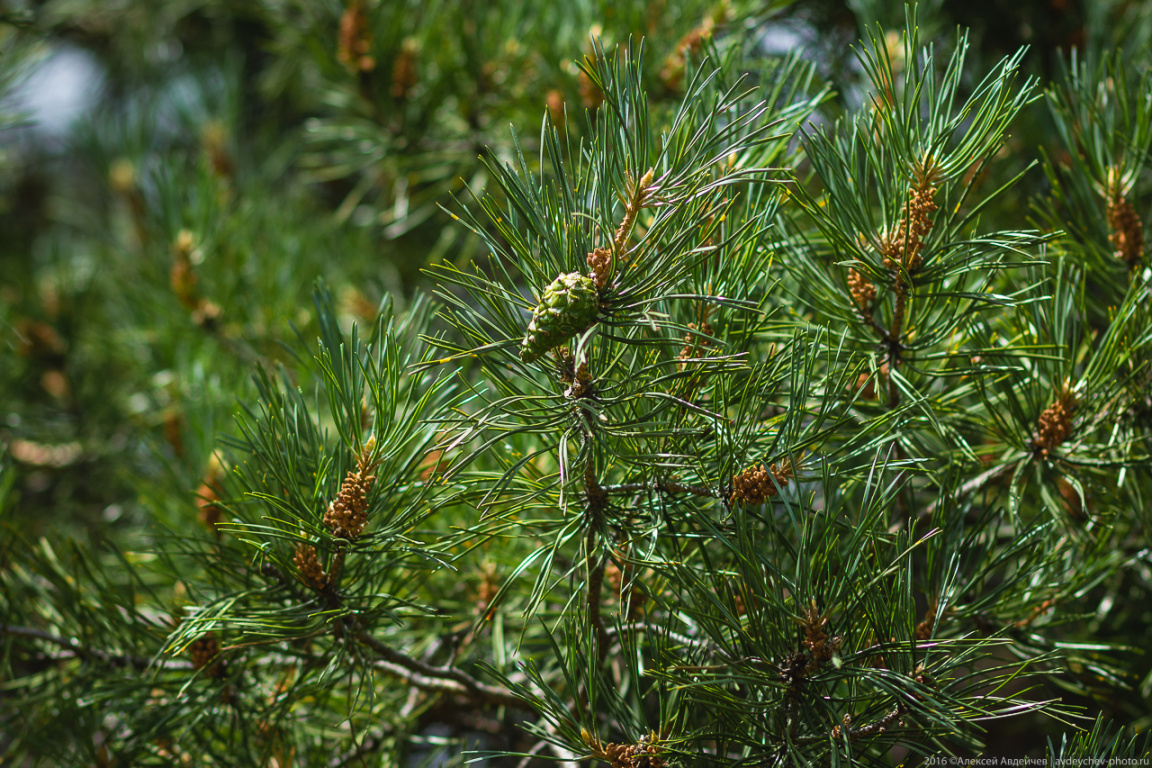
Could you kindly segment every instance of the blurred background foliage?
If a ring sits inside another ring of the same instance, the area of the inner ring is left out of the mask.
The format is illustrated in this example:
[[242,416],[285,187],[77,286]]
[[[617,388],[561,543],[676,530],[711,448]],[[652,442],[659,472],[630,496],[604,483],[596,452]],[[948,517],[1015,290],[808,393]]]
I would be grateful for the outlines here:
[[[294,363],[292,348],[323,333],[310,292],[318,278],[330,286],[341,326],[371,327],[385,301],[402,313],[430,283],[423,268],[443,261],[462,269],[488,257],[483,240],[451,216],[474,194],[501,195],[482,159],[490,152],[500,164],[513,158],[512,125],[530,165],[542,154],[537,127],[546,115],[573,144],[594,125],[604,97],[580,67],[599,38],[605,50],[643,37],[647,94],[656,108],[679,101],[694,63],[707,54],[737,48],[749,68],[796,51],[814,67],[810,92],[830,91],[811,118],[813,127],[826,124],[873,98],[852,48],[865,28],[902,29],[906,5],[896,0],[649,0],[544,2],[447,0],[4,0],[0,8],[0,423],[0,571],[18,542],[78,540],[92,545],[93,571],[121,556],[99,546],[106,538],[131,551],[147,551],[158,537],[180,536],[201,544],[216,537],[220,434],[235,433],[236,404],[256,397],[253,369],[286,364],[286,379],[306,387],[314,373]],[[1152,4],[1130,0],[937,0],[920,4],[921,38],[947,49],[959,24],[970,29],[971,51],[960,90],[968,92],[999,59],[1028,45],[1021,72],[1039,77],[1042,89],[1064,81],[1073,49],[1089,68],[1114,52],[1118,74],[1146,71],[1152,49]],[[1031,164],[1043,154],[1057,169],[1079,157],[1041,102],[1019,115],[1000,159],[978,184],[993,191],[1023,171],[1019,185],[982,214],[982,229],[1062,228],[1066,209],[1091,207],[1090,194]],[[519,552],[479,557],[465,578],[423,584],[425,601],[457,616],[484,611]],[[125,594],[163,588],[153,601],[177,611],[193,578],[176,563],[131,564]],[[1101,264],[1109,251],[1102,208],[1095,230],[1073,233]],[[1146,221],[1150,197],[1147,173],[1135,179],[1129,193]],[[511,595],[497,632],[512,635],[524,595]],[[1125,290],[1104,291],[1096,316],[1103,324]],[[141,619],[142,631],[161,638],[171,629],[153,614]],[[492,537],[471,545],[493,553],[507,542]],[[1141,697],[1111,705],[1128,718]],[[1143,587],[1113,583],[1116,600]]]

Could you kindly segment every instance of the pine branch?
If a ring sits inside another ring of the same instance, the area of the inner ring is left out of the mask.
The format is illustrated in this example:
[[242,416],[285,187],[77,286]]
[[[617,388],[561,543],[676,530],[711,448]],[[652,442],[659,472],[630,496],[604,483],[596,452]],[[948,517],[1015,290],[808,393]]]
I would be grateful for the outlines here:
[[0,634],[39,640],[64,648],[67,656],[56,655],[52,659],[77,658],[83,661],[94,661],[118,667],[130,666],[139,669],[159,668],[173,670],[184,670],[193,668],[192,662],[173,660],[148,658],[130,654],[120,654],[82,646],[62,637],[43,631],[15,625],[0,624]]
[[406,680],[416,686],[429,689],[462,694],[489,704],[501,706],[524,706],[521,700],[504,690],[484,684],[457,668],[433,666],[412,658],[385,645],[366,632],[362,631],[355,634],[355,639],[375,651],[382,659],[378,667]]
[[391,727],[385,727],[362,740],[355,748],[329,761],[328,768],[344,768],[364,759],[368,755],[378,752],[385,747],[389,737],[395,734],[395,729]]
[[610,495],[621,495],[646,491],[656,491],[673,494],[680,493],[685,493],[705,498],[719,499],[719,495],[710,489],[702,486],[682,483],[669,479],[660,479],[651,482],[633,483],[625,483],[603,486],[603,492]]

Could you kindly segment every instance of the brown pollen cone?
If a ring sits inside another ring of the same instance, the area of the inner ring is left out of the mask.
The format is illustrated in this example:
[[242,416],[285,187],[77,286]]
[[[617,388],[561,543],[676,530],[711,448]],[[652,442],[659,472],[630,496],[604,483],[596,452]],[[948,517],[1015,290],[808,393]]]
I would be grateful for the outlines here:
[[1144,239],[1142,223],[1132,204],[1121,196],[1117,196],[1109,200],[1107,207],[1107,217],[1110,230],[1109,239],[1115,249],[1114,253],[1115,257],[1125,262],[1129,269],[1134,269],[1142,262],[1144,251]]
[[939,169],[930,156],[926,156],[915,164],[913,171],[913,183],[909,191],[909,199],[904,209],[904,213],[894,232],[887,233],[882,239],[881,249],[885,267],[893,270],[901,267],[908,272],[913,272],[921,266],[924,240],[933,227],[930,215],[939,209],[933,198],[937,190],[935,184],[939,176]]
[[224,507],[219,503],[224,492],[221,484],[224,474],[224,469],[218,455],[214,453],[210,459],[201,483],[195,493],[198,510],[198,519],[203,525],[217,532],[216,527],[223,519]]
[[925,642],[931,639],[937,615],[938,607],[938,600],[933,599],[929,605],[923,620],[917,624],[915,632],[915,637],[917,641]]
[[351,72],[362,71],[371,71],[375,66],[375,61],[369,54],[371,47],[371,33],[368,16],[362,0],[350,0],[341,18],[337,48],[337,60]]
[[890,269],[896,269],[898,265],[910,273],[921,267],[922,259],[921,254],[924,239],[931,230],[933,223],[929,216],[938,209],[933,199],[936,189],[925,181],[910,190],[909,198],[904,217],[900,220],[895,233],[884,238],[883,245],[884,266]]
[[1034,449],[1046,459],[1050,457],[1050,453],[1066,441],[1071,432],[1075,409],[1075,399],[1066,387],[1054,402],[1043,411],[1038,420],[1038,431],[1033,441]]
[[582,106],[587,109],[594,109],[600,106],[604,100],[604,93],[591,77],[584,70],[580,70],[577,76],[578,89]]
[[368,496],[377,478],[371,473],[379,459],[373,460],[376,444],[375,436],[370,436],[362,447],[357,458],[357,468],[348,472],[335,499],[331,502],[322,520],[335,537],[352,541],[359,537],[365,528],[368,517]]
[[[693,333],[689,333],[683,337],[684,345],[677,357],[682,361],[696,357],[707,347],[711,345],[711,341],[707,338],[703,338]],[[706,320],[699,324],[689,323],[687,327],[693,331],[698,331],[703,336],[714,336],[714,329]],[[686,367],[686,363],[682,362],[677,365],[681,371]]]
[[375,475],[364,476],[359,469],[348,473],[343,482],[337,498],[331,502],[324,516],[324,523],[332,532],[334,536],[352,541],[359,537],[367,524],[367,497],[375,481]]
[[225,672],[224,662],[217,659],[220,650],[218,642],[213,633],[208,633],[192,642],[189,646],[193,667],[197,670],[206,669],[206,676],[213,678],[219,678],[224,676]]
[[[409,38],[402,43],[401,48],[393,63],[390,93],[393,97],[401,100],[407,99],[418,82],[417,67],[417,61],[418,45],[415,40]],[[365,69],[362,61],[361,68]]]
[[613,262],[611,249],[600,246],[587,255],[586,261],[590,271],[590,276],[593,280],[597,289],[603,289],[611,278]]
[[610,761],[612,768],[664,768],[666,762],[661,755],[658,745],[641,743],[633,745],[610,743],[603,748],[604,757]]
[[198,306],[200,299],[197,287],[198,277],[192,264],[191,257],[195,249],[194,235],[189,230],[180,230],[172,246],[173,260],[169,275],[171,288],[180,302],[186,309],[193,310]]
[[808,611],[803,619],[799,620],[805,634],[803,645],[811,655],[813,663],[817,665],[830,660],[842,644],[842,638],[838,636],[833,637],[827,634],[826,629],[829,619],[819,613],[815,599],[811,599]]
[[848,276],[848,285],[853,301],[861,313],[865,315],[869,314],[877,295],[877,288],[871,283],[858,271],[850,268]]
[[311,544],[299,543],[296,548],[293,560],[299,574],[308,586],[317,591],[325,589],[327,585],[327,576],[320,563],[315,547]]
[[[769,471],[762,464],[751,467],[733,478],[733,489],[730,497],[731,503],[761,504],[777,494],[776,483],[781,487],[787,486],[794,473],[794,468],[790,460],[786,458],[779,464],[774,464]],[[775,477],[776,485],[771,481]]]

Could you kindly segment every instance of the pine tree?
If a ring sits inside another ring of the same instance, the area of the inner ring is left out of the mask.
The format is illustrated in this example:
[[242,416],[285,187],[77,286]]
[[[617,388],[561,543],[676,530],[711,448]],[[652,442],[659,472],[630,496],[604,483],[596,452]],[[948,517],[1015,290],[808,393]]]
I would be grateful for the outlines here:
[[[15,142],[2,159],[6,246],[4,388],[11,409],[0,434],[0,759],[16,765],[364,765],[604,763],[616,768],[704,765],[921,765],[942,757],[1132,760],[1148,756],[1149,663],[1137,652],[1148,632],[1152,341],[1146,239],[1152,88],[1140,24],[1067,57],[1049,82],[1021,49],[987,61],[933,9],[859,4],[855,62],[765,53],[765,30],[821,18],[827,7],[686,3],[428,5],[354,1],[164,7],[126,1],[120,18],[95,3],[5,11],[0,86],[15,89],[45,42],[70,37],[104,51],[117,95],[52,155]],[[31,180],[72,181],[36,198]]]

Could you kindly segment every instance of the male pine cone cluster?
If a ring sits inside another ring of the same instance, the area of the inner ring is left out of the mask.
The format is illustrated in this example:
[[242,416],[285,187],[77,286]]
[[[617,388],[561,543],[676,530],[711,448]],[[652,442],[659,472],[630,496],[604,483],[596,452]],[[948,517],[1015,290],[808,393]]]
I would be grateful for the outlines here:
[[609,762],[612,768],[666,768],[667,762],[662,755],[662,751],[658,743],[659,737],[654,733],[641,737],[637,744],[624,744],[610,743],[604,746],[598,737],[582,728],[581,736],[586,745],[591,749],[593,755]]
[[936,189],[930,182],[931,172],[925,172],[925,179],[912,188],[904,216],[900,221],[895,233],[885,237],[882,247],[884,266],[889,269],[895,269],[899,266],[909,272],[917,270],[922,262],[921,252],[923,247],[923,241],[932,228],[933,223],[929,216],[939,208],[933,200]]
[[666,762],[660,754],[659,748],[654,743],[630,745],[610,743],[604,747],[604,755],[611,763],[612,768],[665,768]]
[[1128,265],[1129,269],[1135,269],[1141,262],[1144,250],[1144,239],[1142,223],[1131,203],[1122,197],[1110,199],[1107,206],[1107,218],[1111,232],[1109,238],[1115,250],[1113,255]]
[[336,537],[351,540],[358,538],[367,523],[367,496],[375,480],[373,475],[364,476],[358,471],[349,473],[345,478],[338,496],[329,506],[324,517],[324,523]]
[[[343,481],[338,495],[329,505],[322,520],[334,537],[354,542],[363,532],[368,522],[368,496],[376,480],[375,475],[371,473],[378,460],[373,459],[376,442],[374,436],[368,439],[357,458],[357,468],[348,472]],[[329,573],[324,570],[314,545],[307,543],[299,543],[294,553],[293,561],[299,574],[305,583],[318,592],[334,587],[338,581],[343,559],[344,549],[339,550]]]
[[858,271],[850,268],[848,276],[849,289],[854,302],[861,313],[865,315],[869,314],[877,295],[877,288],[871,283]]
[[751,467],[733,478],[733,487],[730,497],[731,503],[761,504],[777,494],[777,485],[782,488],[787,486],[794,473],[794,467],[790,459],[786,458],[782,463],[767,469],[761,464]]
[[1075,398],[1065,389],[1056,400],[1042,412],[1039,418],[1038,432],[1033,442],[1036,451],[1047,460],[1052,451],[1065,442],[1071,432],[1073,419],[1075,411]]
[[296,546],[293,561],[299,574],[306,584],[315,591],[322,591],[328,586],[328,576],[320,562],[316,549],[312,544],[301,543]]
[[560,275],[546,288],[530,322],[521,346],[520,359],[528,363],[538,360],[542,355],[592,326],[599,310],[599,295],[594,279],[576,272]]

